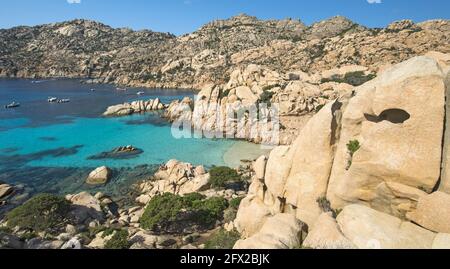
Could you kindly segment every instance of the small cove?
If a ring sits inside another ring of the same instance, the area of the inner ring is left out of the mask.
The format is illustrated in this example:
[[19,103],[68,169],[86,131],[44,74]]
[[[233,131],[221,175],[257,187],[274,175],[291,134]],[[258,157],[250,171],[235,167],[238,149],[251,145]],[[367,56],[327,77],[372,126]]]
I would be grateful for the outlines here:
[[[68,193],[85,190],[96,191],[101,190],[113,194],[121,192],[137,180],[141,180],[150,176],[159,165],[173,159],[209,167],[222,165],[237,166],[241,159],[251,159],[267,151],[259,146],[245,142],[220,139],[176,139],[172,136],[170,124],[157,113],[149,113],[117,118],[107,118],[100,116],[108,106],[136,100],[160,98],[164,104],[187,96],[194,97],[194,92],[187,90],[130,89],[126,92],[118,91],[111,85],[91,85],[81,84],[79,80],[48,80],[37,83],[31,80],[0,79],[0,98],[2,106],[13,101],[21,103],[20,108],[0,110],[0,180],[12,184],[22,184],[31,192],[45,192]],[[104,165],[113,168],[115,172],[114,179],[106,186],[93,189],[84,184],[84,180],[91,169]],[[125,145],[132,145],[144,151],[131,159],[121,159],[93,160],[88,157]],[[68,98],[72,101],[66,104],[55,104],[46,102],[49,97]],[[140,91],[145,93],[140,96],[136,95]]]

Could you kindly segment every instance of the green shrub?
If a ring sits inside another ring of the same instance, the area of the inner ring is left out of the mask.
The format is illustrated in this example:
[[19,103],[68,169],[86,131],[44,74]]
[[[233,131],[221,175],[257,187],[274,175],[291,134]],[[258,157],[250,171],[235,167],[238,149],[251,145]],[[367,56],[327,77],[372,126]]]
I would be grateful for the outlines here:
[[190,209],[189,207],[188,210],[196,211],[196,214],[198,218],[199,224],[204,225],[211,226],[209,225],[214,225],[216,221],[222,217],[224,211],[228,206],[227,200],[221,197],[214,197],[201,201],[195,201]]
[[176,220],[177,215],[183,208],[183,201],[182,197],[170,193],[166,193],[159,196],[155,196],[148,204],[140,220],[140,223],[143,228],[153,230],[160,226],[164,225],[168,222]]
[[237,172],[237,171],[228,167],[213,167],[210,171],[210,178],[209,182],[212,188],[220,189],[225,188],[228,183],[233,183],[242,181],[241,177]]
[[263,92],[260,97],[259,102],[260,103],[264,104],[268,104],[268,107],[271,103],[271,101],[275,93],[271,92],[270,90],[264,89]]
[[205,196],[198,194],[189,194],[183,197],[173,194],[167,193],[162,195],[154,197],[148,204],[140,221],[141,227],[155,231],[161,231],[170,230],[170,227],[174,226],[191,225],[197,225],[203,227],[209,227],[215,224],[217,220],[221,219],[223,216],[223,211],[228,207],[228,203],[224,198],[216,197],[205,199]]
[[360,144],[358,140],[352,140],[347,144],[347,148],[350,155],[350,158],[348,162],[347,169],[348,170],[349,170],[352,164],[354,154],[361,148]]
[[12,234],[10,233],[12,233],[12,229],[9,227],[5,226],[1,226],[0,229],[0,233]]
[[235,198],[231,200],[230,201],[229,203],[232,208],[237,210],[237,208],[238,210],[241,203],[244,198],[245,197],[238,197],[236,198]]
[[105,244],[105,248],[108,249],[129,249],[131,245],[129,241],[128,240],[128,235],[129,235],[128,231],[124,230],[117,230],[119,231],[115,231],[115,232],[111,239],[106,242]]
[[318,105],[316,108],[316,113],[320,112],[320,110],[324,107],[326,106],[322,104],[323,105]]
[[240,234],[236,231],[229,232],[223,229],[220,229],[220,230],[216,232],[206,241],[205,245],[205,249],[232,249],[236,243],[240,238]]
[[68,221],[67,216],[70,209],[70,203],[65,198],[49,194],[40,194],[30,199],[21,206],[18,207],[7,214],[8,227],[19,227],[22,229],[26,229],[38,232],[46,231],[50,229],[54,230],[58,228],[65,227]]
[[102,232],[102,238],[105,238],[114,234],[114,232],[116,232],[120,230],[121,229],[109,228],[104,228],[106,229],[102,230],[103,234]]
[[19,235],[19,239],[23,241],[25,241],[33,239],[39,237],[39,235],[37,233],[33,232],[26,232],[24,233]]
[[205,199],[207,197],[199,193],[189,193],[191,194],[186,194],[186,195],[182,197],[183,201],[183,204],[190,207],[191,206],[197,201],[200,201]]

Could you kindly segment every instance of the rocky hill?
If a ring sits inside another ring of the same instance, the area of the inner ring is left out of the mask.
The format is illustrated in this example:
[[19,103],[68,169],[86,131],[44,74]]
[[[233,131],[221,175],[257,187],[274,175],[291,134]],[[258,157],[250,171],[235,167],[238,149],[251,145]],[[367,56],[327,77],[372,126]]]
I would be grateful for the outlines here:
[[297,20],[262,20],[246,15],[240,15],[229,19],[211,22],[193,33],[177,37],[170,34],[147,31],[133,31],[129,29],[114,29],[97,22],[81,20],[30,27],[18,27],[10,29],[0,30],[0,76],[36,78],[51,77],[68,77],[91,78],[90,82],[109,83],[132,86],[190,88],[200,89],[208,83],[218,84],[227,82],[234,69],[253,64],[263,65],[277,72],[297,71],[316,72],[345,65],[356,64],[370,67],[375,71],[387,63],[396,63],[432,50],[445,53],[449,52],[450,22],[444,20],[430,21],[418,24],[407,21],[396,22],[385,29],[368,29],[342,17],[336,17],[308,26]]
[[248,195],[242,202],[236,219],[233,224],[244,238],[236,244],[235,248],[294,248],[300,246],[307,248],[401,248],[449,248],[450,213],[448,204],[450,200],[448,166],[449,144],[448,121],[448,94],[450,87],[450,60],[448,54],[435,57],[416,57],[396,65],[381,73],[377,78],[354,89],[353,93],[344,96],[328,104],[306,124],[295,142],[290,146],[281,146],[271,152],[269,158],[261,157],[254,165],[255,174]]

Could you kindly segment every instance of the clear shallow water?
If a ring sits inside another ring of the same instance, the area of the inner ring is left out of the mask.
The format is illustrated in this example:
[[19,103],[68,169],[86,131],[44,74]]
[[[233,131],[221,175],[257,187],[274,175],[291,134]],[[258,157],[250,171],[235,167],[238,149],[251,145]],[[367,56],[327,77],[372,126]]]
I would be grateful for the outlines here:
[[[153,99],[158,97],[165,103],[187,96],[193,96],[193,92],[176,90],[154,90],[132,89],[126,92],[117,92],[113,86],[103,85],[84,85],[75,80],[57,80],[34,83],[30,80],[0,80],[0,180],[15,184],[20,183],[30,186],[36,191],[68,192],[86,188],[84,181],[89,169],[104,165],[115,168],[117,172],[114,180],[108,185],[112,185],[116,182],[122,183],[151,174],[158,165],[173,159],[209,166],[216,165],[225,165],[224,156],[228,150],[238,145],[247,143],[228,140],[188,139],[175,139],[171,133],[171,126],[156,113],[150,113],[118,118],[105,118],[100,116],[108,106],[140,99]],[[87,160],[91,156],[111,150],[117,147],[131,145],[145,151],[135,158],[122,160]],[[65,104],[49,104],[46,99],[53,96],[59,98],[70,98],[72,102]],[[21,103],[21,107],[14,109],[4,109],[2,106],[13,101]],[[137,96],[137,91],[145,91],[145,95]],[[240,154],[241,159],[246,159],[245,154]],[[96,92],[90,92],[91,87]],[[255,150],[258,146],[254,145]]]

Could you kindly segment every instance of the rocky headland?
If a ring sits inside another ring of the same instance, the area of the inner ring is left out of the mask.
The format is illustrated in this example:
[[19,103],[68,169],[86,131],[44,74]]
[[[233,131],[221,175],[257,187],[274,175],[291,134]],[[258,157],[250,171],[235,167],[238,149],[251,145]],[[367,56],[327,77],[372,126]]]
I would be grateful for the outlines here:
[[[197,130],[265,144],[278,145],[271,152],[235,169],[224,167],[205,168],[174,160],[162,165],[152,177],[137,183],[130,203],[120,204],[107,194],[82,192],[65,196],[39,195],[13,209],[7,204],[20,194],[20,187],[0,183],[0,209],[9,207],[0,224],[0,247],[40,249],[118,248],[147,249],[175,248],[192,249],[212,248],[259,249],[354,249],[450,249],[449,101],[450,73],[449,20],[436,20],[415,24],[410,21],[395,22],[384,29],[368,29],[339,16],[310,26],[294,20],[263,21],[242,14],[230,19],[213,22],[193,33],[179,37],[147,31],[135,32],[125,29],[114,29],[98,23],[83,20],[33,27],[21,27],[0,31],[0,75],[6,77],[71,77],[88,78],[90,83],[110,83],[132,86],[190,88],[201,89],[195,100],[188,98],[163,105],[159,100],[140,101],[109,107],[104,116],[121,116],[158,110],[171,122],[186,122]],[[110,184],[111,171],[107,166],[93,170],[86,180],[88,184]],[[274,120],[273,113],[278,113],[279,119]]]

